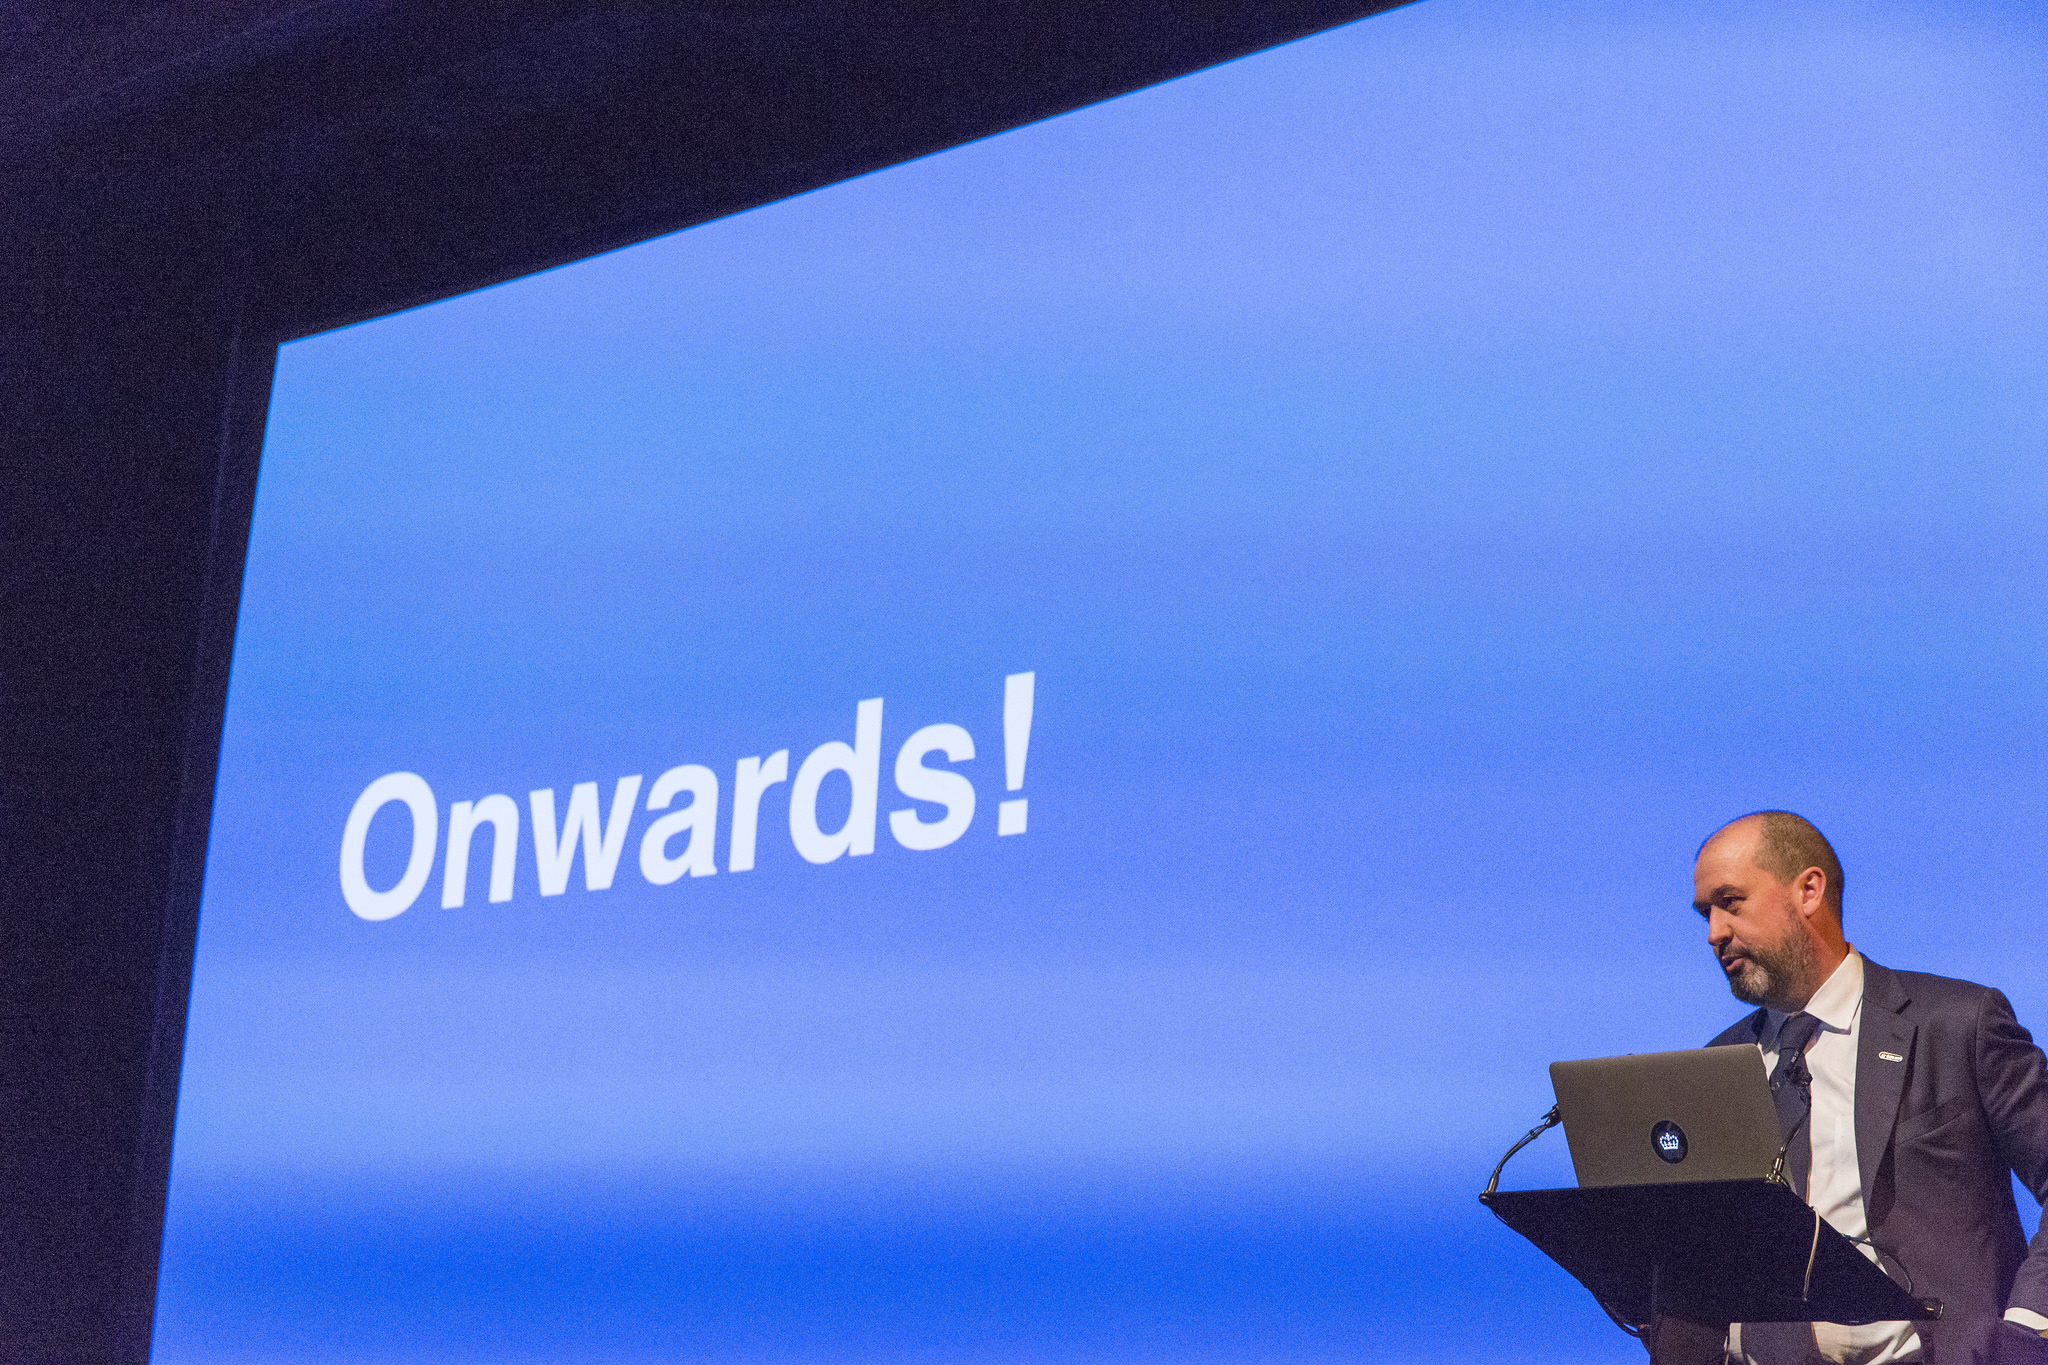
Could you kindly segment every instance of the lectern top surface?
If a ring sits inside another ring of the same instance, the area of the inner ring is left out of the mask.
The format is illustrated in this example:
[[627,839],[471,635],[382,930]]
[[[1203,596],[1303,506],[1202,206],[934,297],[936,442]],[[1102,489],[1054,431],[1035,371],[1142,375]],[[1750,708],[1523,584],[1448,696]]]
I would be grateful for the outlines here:
[[1780,1145],[1778,1123],[1761,1052],[1754,1044],[1552,1063],[1550,1074],[1580,1187],[1763,1178],[1770,1173]]

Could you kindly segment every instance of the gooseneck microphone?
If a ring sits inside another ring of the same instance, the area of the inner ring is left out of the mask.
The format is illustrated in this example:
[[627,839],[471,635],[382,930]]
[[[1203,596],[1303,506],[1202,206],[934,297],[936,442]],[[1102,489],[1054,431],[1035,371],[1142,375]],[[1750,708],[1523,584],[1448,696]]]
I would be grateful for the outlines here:
[[1560,1107],[1554,1103],[1537,1125],[1510,1147],[1493,1170],[1486,1187],[1480,1198],[1483,1204],[1496,1192],[1499,1180],[1507,1163],[1515,1154],[1550,1128],[1561,1121]]
[[1793,1126],[1781,1145],[1767,1178],[1770,1181],[1783,1184],[1790,1188],[1790,1181],[1785,1177],[1784,1168],[1792,1144],[1810,1117],[1810,1109],[1808,1114],[1802,1116]]

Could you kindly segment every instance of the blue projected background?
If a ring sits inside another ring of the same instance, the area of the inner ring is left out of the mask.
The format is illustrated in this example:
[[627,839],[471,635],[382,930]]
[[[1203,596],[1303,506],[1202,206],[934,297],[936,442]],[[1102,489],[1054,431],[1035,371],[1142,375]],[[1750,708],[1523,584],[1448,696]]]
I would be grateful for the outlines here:
[[[2040,624],[2048,408],[2048,26],[2025,6],[1789,2],[1700,6],[1432,0],[1312,40],[610,256],[286,347],[277,370],[236,646],[179,1108],[154,1358],[184,1362],[1227,1362],[1640,1360],[1585,1293],[1475,1203],[1491,1161],[1548,1106],[1550,1059],[1696,1045],[1736,1015],[1688,903],[1695,844],[1738,812],[1785,805],[1815,818],[1844,855],[1849,936],[1879,962],[1994,981],[2039,1026],[2048,660]],[[1562,1139],[1518,1157],[1510,1184],[1569,1183]],[[451,824],[478,815],[461,897],[448,909]],[[732,856],[743,808],[757,813],[754,866]],[[494,840],[510,831],[509,887],[492,899]]]

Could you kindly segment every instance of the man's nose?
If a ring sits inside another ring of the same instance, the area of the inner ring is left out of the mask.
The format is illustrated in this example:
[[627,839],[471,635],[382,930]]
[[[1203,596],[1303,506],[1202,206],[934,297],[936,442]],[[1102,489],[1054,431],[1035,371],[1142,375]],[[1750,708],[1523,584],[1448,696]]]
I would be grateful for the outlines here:
[[1710,945],[1718,954],[1732,938],[1732,926],[1724,915],[1717,910],[1709,913],[1707,920],[1707,937]]

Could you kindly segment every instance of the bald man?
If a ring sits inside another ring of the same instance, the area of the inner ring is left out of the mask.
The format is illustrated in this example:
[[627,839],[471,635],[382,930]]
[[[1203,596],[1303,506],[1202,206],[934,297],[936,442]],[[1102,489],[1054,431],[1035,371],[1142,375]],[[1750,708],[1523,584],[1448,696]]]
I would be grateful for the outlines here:
[[1775,1082],[1789,1081],[1810,1092],[1791,1165],[1795,1188],[1841,1233],[1877,1249],[1879,1263],[1915,1295],[1943,1300],[1943,1318],[1926,1324],[1735,1324],[1721,1342],[1719,1325],[1658,1334],[1657,1360],[1728,1358],[1765,1365],[2048,1361],[2048,1226],[2028,1246],[2008,1176],[2014,1172],[2037,1199],[2048,1198],[2048,1063],[1996,989],[1932,975],[1889,970],[1861,956],[1843,936],[1841,863],[1820,831],[1798,815],[1770,810],[1744,816],[1711,835],[1696,857],[1694,905],[1706,922],[1707,939],[1734,995],[1759,1008],[1711,1043],[1759,1045]]

